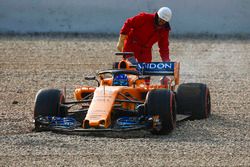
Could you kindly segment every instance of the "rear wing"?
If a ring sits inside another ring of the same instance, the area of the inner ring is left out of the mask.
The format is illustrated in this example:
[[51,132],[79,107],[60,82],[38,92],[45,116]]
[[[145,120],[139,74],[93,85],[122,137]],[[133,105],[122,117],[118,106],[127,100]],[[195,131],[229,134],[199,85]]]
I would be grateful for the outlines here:
[[140,75],[159,76],[174,76],[175,83],[178,84],[179,84],[179,79],[180,63],[178,62],[158,62],[144,63],[140,63],[132,64],[128,61],[125,59],[119,62],[115,62],[113,65],[113,69],[127,69],[134,70],[138,71]]
[[153,62],[149,63],[138,63],[136,68],[141,74],[146,75],[160,76],[165,75],[174,75],[174,68],[175,62]]
[[136,67],[136,68],[142,75],[159,76],[174,76],[176,85],[177,84],[179,84],[179,77],[180,63],[178,62],[153,62],[149,63],[138,63]]

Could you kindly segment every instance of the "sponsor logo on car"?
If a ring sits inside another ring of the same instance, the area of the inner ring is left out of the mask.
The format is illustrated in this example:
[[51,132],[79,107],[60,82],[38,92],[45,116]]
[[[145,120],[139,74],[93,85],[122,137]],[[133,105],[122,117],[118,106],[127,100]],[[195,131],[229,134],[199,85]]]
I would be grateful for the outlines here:
[[137,66],[137,70],[143,73],[163,73],[170,74],[174,72],[174,62],[153,62],[151,63],[138,63]]
[[136,66],[140,69],[144,69],[159,70],[169,70],[167,69],[172,70],[174,69],[174,63],[172,62],[155,62],[153,63],[138,63],[138,66]]

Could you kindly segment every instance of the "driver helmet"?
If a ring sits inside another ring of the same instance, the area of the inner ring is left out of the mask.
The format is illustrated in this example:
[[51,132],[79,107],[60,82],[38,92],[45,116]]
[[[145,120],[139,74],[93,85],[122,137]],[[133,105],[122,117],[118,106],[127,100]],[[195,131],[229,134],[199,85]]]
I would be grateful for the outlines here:
[[118,74],[114,76],[113,83],[114,86],[128,86],[128,78],[126,74]]

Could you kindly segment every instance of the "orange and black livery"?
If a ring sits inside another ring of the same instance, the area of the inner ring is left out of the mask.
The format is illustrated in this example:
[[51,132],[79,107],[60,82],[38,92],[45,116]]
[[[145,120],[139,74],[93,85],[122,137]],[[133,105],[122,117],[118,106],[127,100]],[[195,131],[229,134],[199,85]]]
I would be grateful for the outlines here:
[[[126,131],[142,129],[147,130],[154,134],[166,134],[172,131],[175,127],[177,122],[182,120],[191,119],[191,120],[208,118],[211,110],[210,97],[209,89],[206,84],[198,83],[185,83],[179,84],[180,80],[180,62],[158,62],[131,64],[126,58],[134,53],[128,52],[119,52],[115,54],[123,57],[121,61],[115,63],[112,69],[101,71],[95,76],[86,76],[85,80],[93,80],[97,82],[96,86],[82,86],[74,90],[75,101],[66,101],[64,91],[57,89],[41,89],[36,95],[34,111],[35,126],[35,130],[39,131],[44,130],[49,130],[63,132],[77,132],[122,131]],[[162,80],[157,84],[152,84],[148,82],[151,76],[162,76]]]

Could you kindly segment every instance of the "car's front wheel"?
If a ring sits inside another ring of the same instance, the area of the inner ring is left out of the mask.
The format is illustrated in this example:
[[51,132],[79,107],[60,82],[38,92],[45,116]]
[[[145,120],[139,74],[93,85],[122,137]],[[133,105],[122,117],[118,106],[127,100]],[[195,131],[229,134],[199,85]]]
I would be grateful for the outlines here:
[[65,116],[65,113],[61,111],[61,107],[63,102],[65,102],[65,98],[62,92],[63,91],[61,91],[57,89],[40,89],[36,95],[34,109],[35,128],[36,129],[38,129],[40,125],[39,126],[39,122],[35,121],[38,119],[36,118],[47,116]]
[[169,90],[161,89],[157,90],[157,89],[149,91],[148,93],[145,102],[145,112],[152,117],[153,126],[151,132],[153,134],[166,134],[170,132],[175,128],[176,124],[176,113],[175,109],[176,107],[175,100],[175,96],[173,92]]

